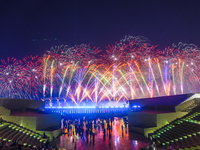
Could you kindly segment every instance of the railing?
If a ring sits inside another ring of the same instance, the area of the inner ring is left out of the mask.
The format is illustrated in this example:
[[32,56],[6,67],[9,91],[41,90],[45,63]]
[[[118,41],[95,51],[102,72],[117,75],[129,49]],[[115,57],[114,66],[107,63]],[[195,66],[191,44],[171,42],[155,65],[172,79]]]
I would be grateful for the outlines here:
[[55,108],[45,108],[45,110],[51,112],[60,113],[61,115],[68,114],[111,114],[126,113],[129,111],[129,108],[126,107],[122,108],[57,108],[53,107]]

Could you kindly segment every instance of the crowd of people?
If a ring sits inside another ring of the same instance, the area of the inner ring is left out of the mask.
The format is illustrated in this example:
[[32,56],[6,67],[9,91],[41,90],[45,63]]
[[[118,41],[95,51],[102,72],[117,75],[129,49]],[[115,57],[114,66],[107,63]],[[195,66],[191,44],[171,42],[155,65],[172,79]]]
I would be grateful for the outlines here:
[[[116,124],[116,119],[115,121],[114,117],[107,118],[103,118],[99,119],[87,117],[88,118],[80,117],[81,118],[75,117],[77,118],[63,119],[62,123],[63,131],[68,137],[71,136],[74,149],[78,149],[77,145],[76,141],[77,142],[76,138],[77,136],[84,141],[86,141],[86,143],[95,144],[95,138],[101,131],[101,136],[103,132],[103,139],[108,142],[109,147],[112,148],[113,145],[111,144],[113,140],[112,139],[113,137],[114,139],[116,135],[115,130],[117,130],[117,135],[121,137],[122,138],[127,138],[128,134],[128,119],[125,117],[121,119],[117,118],[118,122],[118,124]],[[154,149],[151,145],[149,146],[144,146],[145,144],[138,147],[141,150],[149,150]]]
[[[63,123],[63,132],[65,132],[69,137],[71,133],[72,137],[72,142],[75,142],[75,138],[76,135],[78,134],[81,139],[85,138],[88,143],[89,139],[91,143],[92,140],[93,144],[95,143],[95,137],[97,133],[100,129],[103,131],[103,137],[105,140],[108,136],[108,140],[112,138],[112,133],[114,120],[114,116],[113,118],[102,119],[84,118],[73,119],[67,120],[69,119],[64,119],[62,123]],[[126,132],[127,134],[128,127],[127,129],[128,125],[127,118],[123,118],[123,122],[125,122],[121,125],[122,133],[122,138]],[[76,143],[75,143],[75,147],[73,148],[76,148]]]
[[[74,149],[78,149],[76,141],[77,143],[76,137],[78,136],[82,139],[88,143],[89,142],[95,144],[95,138],[97,134],[101,132],[101,136],[103,133],[103,139],[107,141],[109,141],[109,147],[111,147],[111,143],[113,136],[113,129],[115,132],[116,128],[117,127],[113,125],[116,123],[116,119],[114,122],[114,117],[99,119],[87,117],[88,118],[82,117],[79,118],[66,118],[62,120],[62,129],[63,133],[69,135],[67,136],[71,136]],[[56,149],[56,148],[49,146],[49,142],[47,141],[45,145],[41,146],[34,146],[23,145],[21,138],[20,140],[12,142],[4,141],[0,141],[0,150],[2,148],[6,149],[10,149],[10,147],[15,146],[18,150],[25,149],[45,150],[49,150]],[[117,128],[118,132],[120,130],[121,137],[123,138],[126,133],[127,135],[128,129],[128,121],[126,117],[120,119]],[[141,150],[146,149],[145,147],[141,147]],[[44,132],[43,134],[44,138],[46,136]]]

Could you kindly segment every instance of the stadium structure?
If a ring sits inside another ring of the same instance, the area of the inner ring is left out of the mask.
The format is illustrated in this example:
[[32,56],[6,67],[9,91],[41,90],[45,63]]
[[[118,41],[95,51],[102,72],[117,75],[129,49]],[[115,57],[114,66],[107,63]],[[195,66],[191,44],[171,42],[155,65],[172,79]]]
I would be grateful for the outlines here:
[[159,97],[149,99],[143,99],[131,101],[129,103],[131,110],[128,115],[129,121],[129,132],[136,132],[142,134],[147,137],[148,137],[152,144],[158,148],[163,149],[200,149],[200,139],[200,93],[196,93],[194,94],[186,94],[173,96]]
[[17,141],[21,140],[23,144],[24,147],[36,148],[37,147],[45,147],[46,144],[50,142],[59,135],[60,135],[61,131],[60,127],[61,125],[61,115],[57,113],[51,113],[44,111],[44,109],[45,103],[41,101],[37,101],[21,99],[7,99],[3,98],[1,99],[0,100],[0,140],[4,141],[9,143],[9,145],[16,141]]
[[[147,137],[153,146],[162,149],[200,149],[200,105],[200,93],[194,93],[192,94],[185,94],[179,95],[150,98],[131,100],[129,102],[128,120],[129,132],[135,132]],[[45,103],[41,101],[37,101],[20,99],[0,99],[0,116],[1,114],[0,136],[1,140],[9,142],[17,141],[21,139],[24,146],[31,147],[36,147],[45,145],[47,141],[51,141],[60,135],[61,131],[61,116],[62,111],[58,111],[58,106],[54,112],[50,111],[45,111]],[[83,112],[86,113],[97,112],[100,114],[105,115],[111,112],[111,110],[115,111],[123,108],[83,108],[89,110]],[[76,112],[77,112],[81,115],[80,108],[71,108]],[[74,115],[74,113],[67,113],[62,115]]]

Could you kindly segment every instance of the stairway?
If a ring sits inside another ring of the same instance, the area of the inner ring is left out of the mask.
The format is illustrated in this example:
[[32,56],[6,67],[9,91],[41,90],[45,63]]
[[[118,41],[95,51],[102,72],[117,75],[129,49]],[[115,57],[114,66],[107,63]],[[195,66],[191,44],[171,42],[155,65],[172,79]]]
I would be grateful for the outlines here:
[[43,137],[43,136],[33,131],[23,127],[14,123],[5,121],[6,120],[1,119],[0,126],[0,140],[2,140],[11,144],[13,142],[21,140],[23,144],[24,147],[36,147],[40,146],[41,147],[45,147],[45,143],[50,139],[48,137],[44,138]]
[[178,118],[168,124],[157,130],[153,133],[149,134],[149,138],[151,141],[156,143],[157,147],[163,148],[178,149],[194,149],[194,148],[198,149],[200,145],[200,106],[196,106],[196,107],[192,109],[189,113],[184,116],[180,118]]

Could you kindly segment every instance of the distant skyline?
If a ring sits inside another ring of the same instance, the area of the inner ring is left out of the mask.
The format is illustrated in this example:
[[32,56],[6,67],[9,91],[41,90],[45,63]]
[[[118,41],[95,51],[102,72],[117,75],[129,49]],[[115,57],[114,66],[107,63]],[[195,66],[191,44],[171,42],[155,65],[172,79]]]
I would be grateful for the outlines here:
[[71,46],[90,43],[104,50],[109,43],[111,45],[128,35],[135,36],[139,35],[144,36],[150,40],[152,45],[159,45],[160,49],[170,46],[174,43],[177,44],[181,42],[190,44],[194,44],[200,47],[200,8],[199,10],[200,0],[126,0],[122,1],[112,0],[103,0],[99,1],[87,0],[83,1],[79,0],[68,1],[64,0],[8,0],[0,0],[0,59],[5,59],[8,57],[15,57],[21,60],[24,56],[33,55],[37,55],[41,56],[53,46],[58,46],[62,44]]

